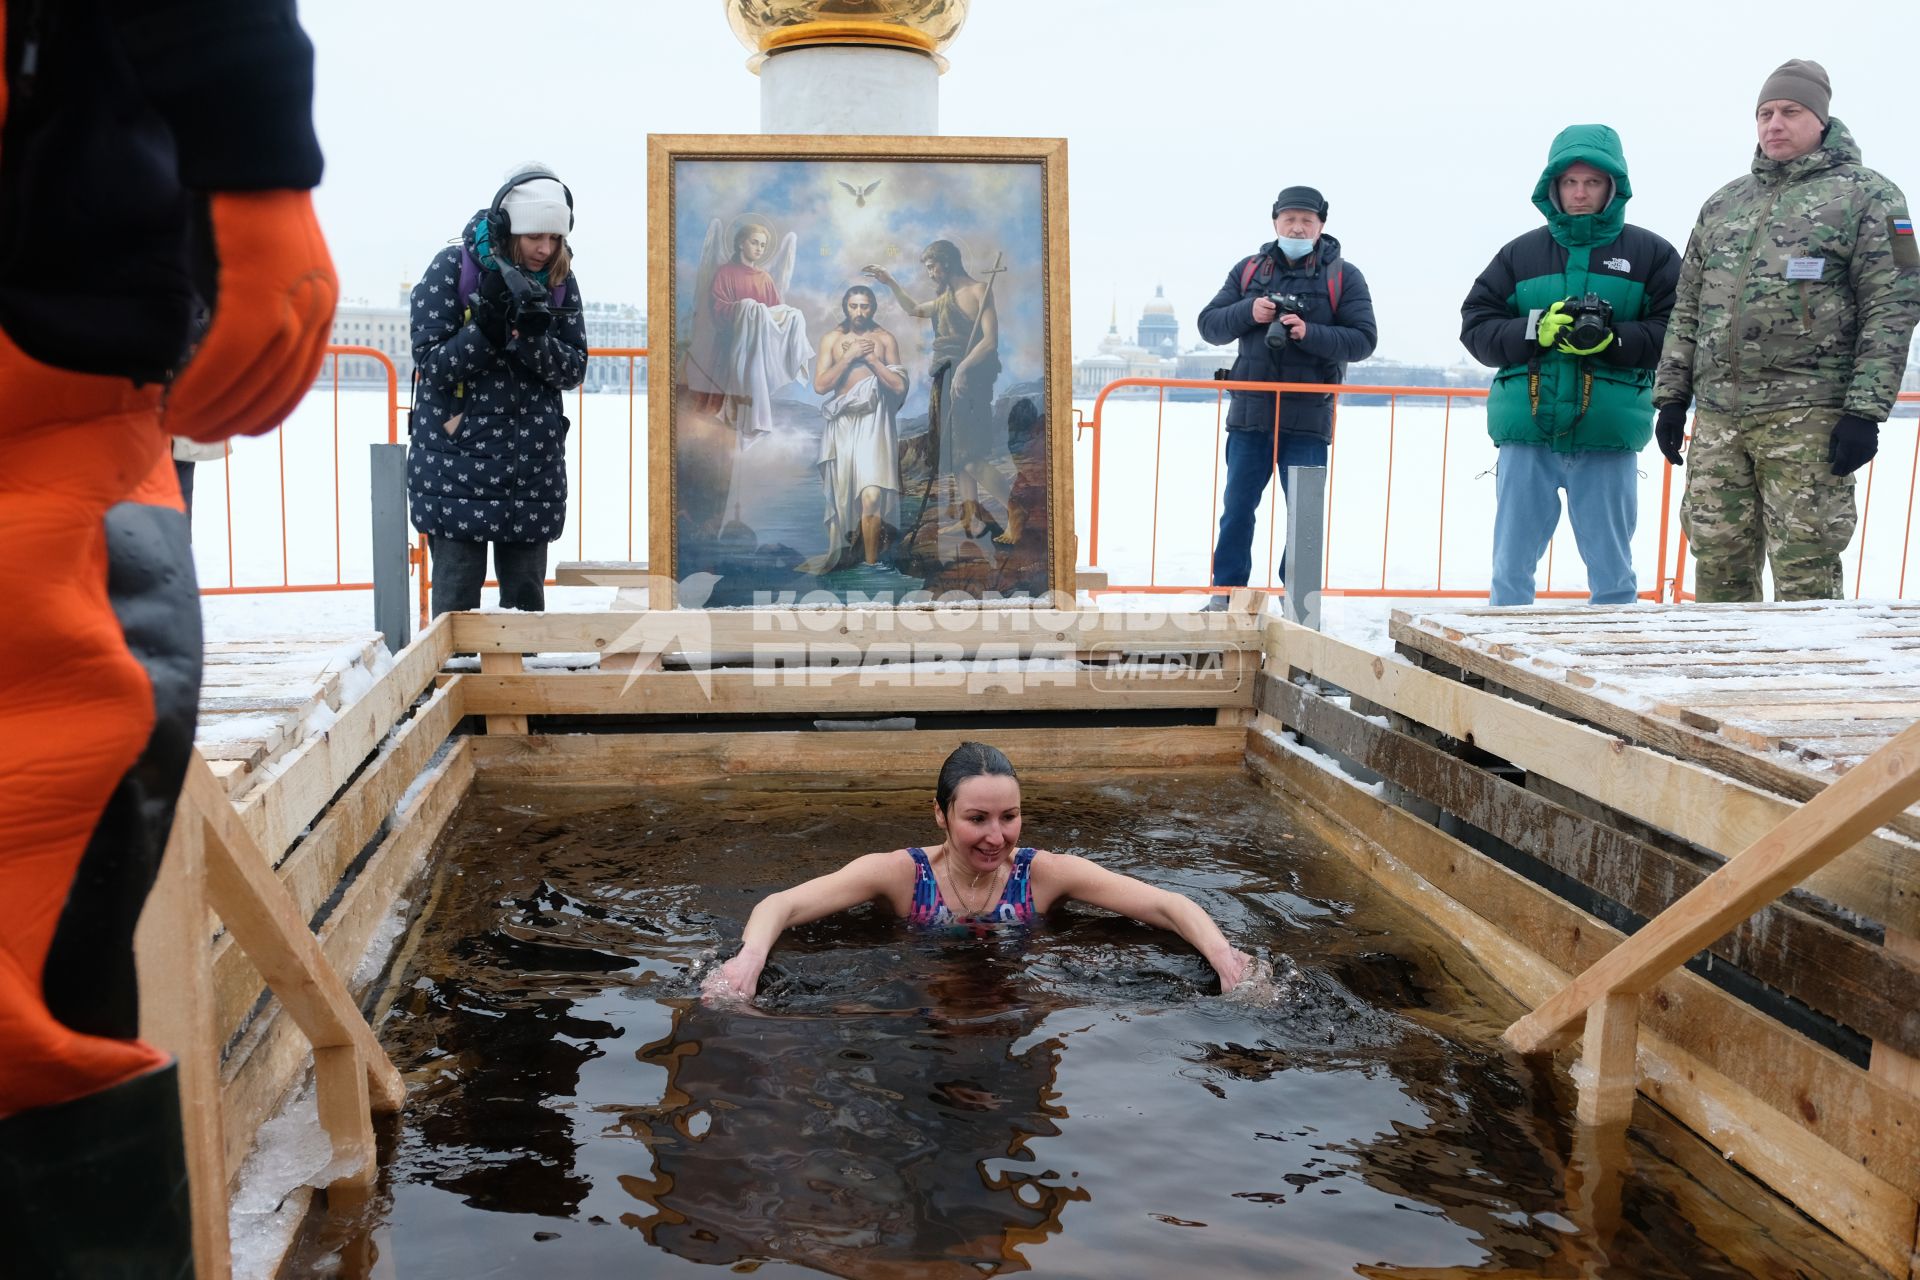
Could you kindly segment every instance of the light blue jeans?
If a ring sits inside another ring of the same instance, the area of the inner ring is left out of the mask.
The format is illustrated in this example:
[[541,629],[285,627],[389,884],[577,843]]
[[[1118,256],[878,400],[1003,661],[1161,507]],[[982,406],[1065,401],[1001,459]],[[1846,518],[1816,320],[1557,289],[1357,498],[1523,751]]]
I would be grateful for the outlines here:
[[1535,571],[1560,521],[1562,489],[1566,494],[1566,511],[1587,573],[1591,604],[1629,604],[1637,598],[1636,581],[1631,561],[1631,542],[1637,522],[1638,454],[1625,451],[1586,451],[1564,454],[1541,445],[1510,443],[1500,445],[1496,475],[1496,499],[1490,603],[1497,606],[1528,605],[1535,602]]

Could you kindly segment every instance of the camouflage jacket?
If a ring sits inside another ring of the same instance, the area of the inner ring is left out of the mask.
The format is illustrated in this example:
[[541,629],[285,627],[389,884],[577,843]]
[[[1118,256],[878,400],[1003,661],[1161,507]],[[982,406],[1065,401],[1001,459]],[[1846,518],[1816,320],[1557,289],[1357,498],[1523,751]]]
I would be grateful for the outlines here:
[[1688,243],[1655,383],[1654,404],[1697,402],[1719,412],[1746,413],[1805,407],[1837,407],[1875,422],[1887,419],[1907,362],[1909,338],[1920,315],[1920,258],[1904,198],[1890,181],[1860,164],[1859,150],[1841,121],[1833,119],[1820,148],[1789,161],[1777,162],[1756,153],[1751,174],[1724,186],[1705,203]]

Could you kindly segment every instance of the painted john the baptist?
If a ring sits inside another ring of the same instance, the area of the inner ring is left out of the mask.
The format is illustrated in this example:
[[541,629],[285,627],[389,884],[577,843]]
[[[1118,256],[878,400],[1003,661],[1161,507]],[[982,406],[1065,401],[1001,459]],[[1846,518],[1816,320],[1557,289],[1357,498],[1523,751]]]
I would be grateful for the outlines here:
[[1064,212],[1051,209],[1064,190],[1064,144],[1043,140],[655,137],[651,141],[652,316],[656,367],[650,409],[654,473],[651,547],[676,580],[713,582],[706,604],[729,605],[826,598],[881,603],[931,597],[1009,598],[1071,589],[1071,497],[1066,415]]

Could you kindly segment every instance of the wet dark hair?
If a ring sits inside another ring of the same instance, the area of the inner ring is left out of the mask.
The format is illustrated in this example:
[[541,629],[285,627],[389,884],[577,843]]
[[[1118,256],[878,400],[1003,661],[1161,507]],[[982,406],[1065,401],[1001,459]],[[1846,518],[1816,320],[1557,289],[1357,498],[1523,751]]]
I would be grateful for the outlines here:
[[1005,754],[993,746],[975,741],[964,742],[948,756],[940,770],[936,786],[936,803],[941,812],[949,812],[959,785],[970,778],[982,776],[1004,776],[1018,780],[1018,775]]

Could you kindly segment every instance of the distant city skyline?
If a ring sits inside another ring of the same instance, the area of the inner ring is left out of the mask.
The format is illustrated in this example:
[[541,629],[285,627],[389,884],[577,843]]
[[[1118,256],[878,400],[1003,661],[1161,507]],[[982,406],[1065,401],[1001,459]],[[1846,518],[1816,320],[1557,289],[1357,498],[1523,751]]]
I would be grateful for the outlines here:
[[[1316,184],[1332,204],[1327,228],[1368,276],[1379,316],[1382,355],[1444,366],[1459,361],[1459,306],[1472,279],[1504,242],[1540,223],[1528,199],[1556,130],[1595,118],[1621,131],[1636,193],[1627,217],[1682,246],[1705,197],[1745,171],[1753,151],[1752,107],[1766,74],[1789,56],[1819,59],[1831,74],[1833,111],[1859,140],[1866,162],[1912,193],[1920,189],[1920,130],[1911,129],[1911,10],[1874,5],[1865,23],[1810,23],[1804,4],[1757,0],[1736,10],[1620,0],[1588,35],[1624,43],[1568,52],[1583,19],[1543,20],[1537,5],[1504,0],[1425,6],[1366,0],[1305,16],[1316,56],[1289,58],[1281,76],[1274,52],[1304,37],[1276,15],[1235,0],[1103,0],[1097,5],[976,0],[941,83],[941,131],[951,134],[1062,136],[1068,139],[1073,354],[1098,350],[1116,296],[1133,312],[1163,284],[1184,330],[1236,260],[1272,237],[1267,208],[1282,185]],[[574,247],[586,298],[646,299],[646,132],[755,133],[760,89],[715,0],[667,5],[615,0],[556,0],[539,10],[542,39],[479,54],[474,32],[517,32],[526,11],[498,0],[467,0],[459,6],[304,0],[301,14],[318,52],[317,118],[328,167],[317,200],[348,294],[380,301],[413,276],[492,194],[506,170],[532,158],[554,165],[574,190],[580,216]],[[466,85],[528,85],[524,107],[505,87],[480,128],[457,124]]]

